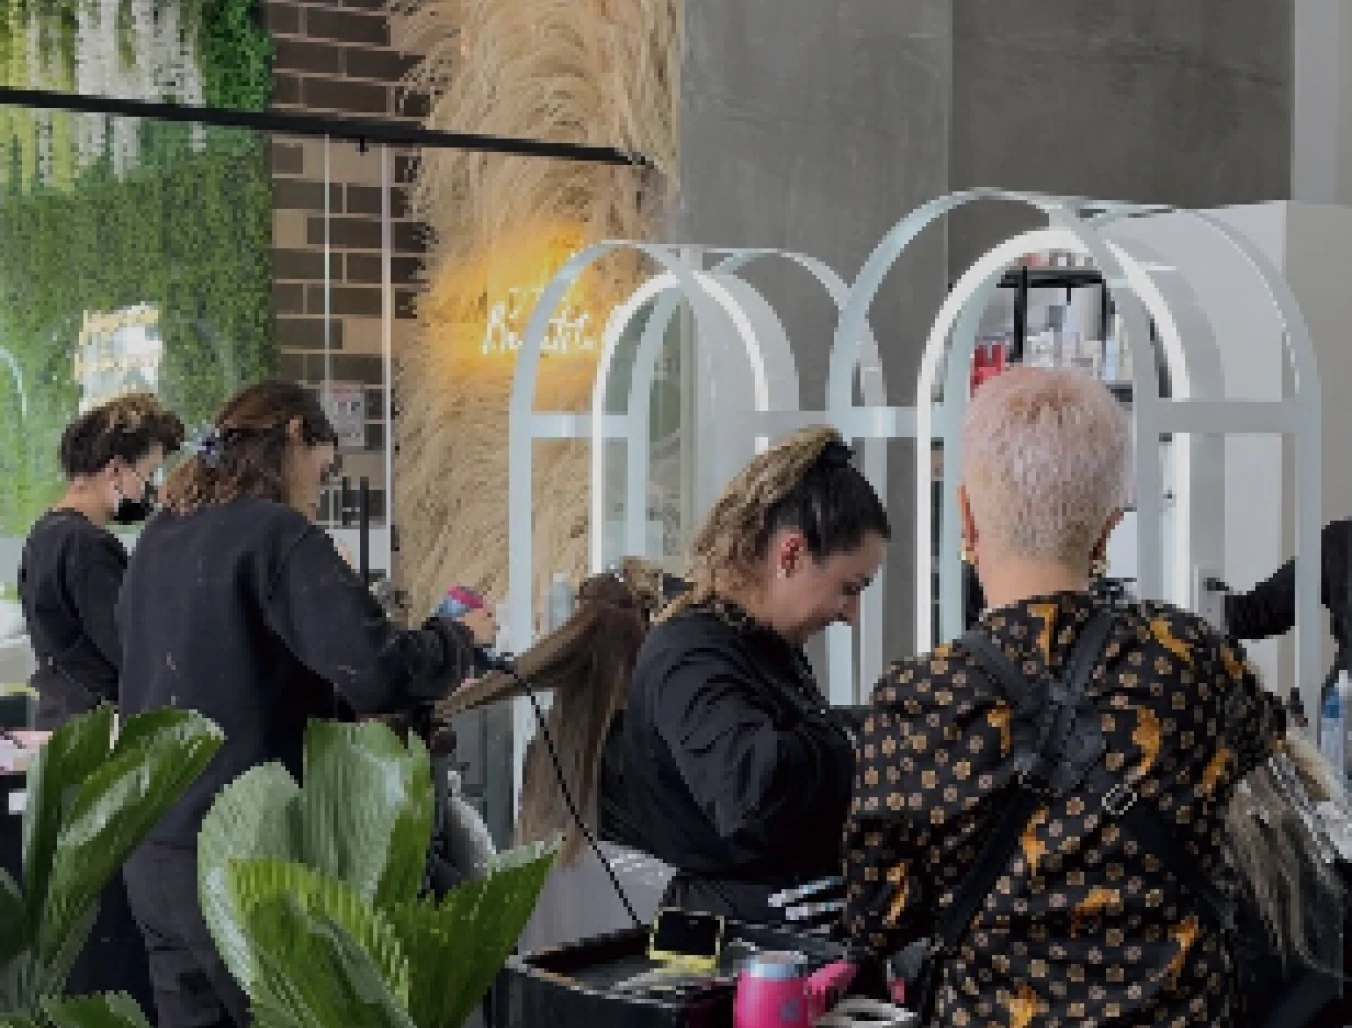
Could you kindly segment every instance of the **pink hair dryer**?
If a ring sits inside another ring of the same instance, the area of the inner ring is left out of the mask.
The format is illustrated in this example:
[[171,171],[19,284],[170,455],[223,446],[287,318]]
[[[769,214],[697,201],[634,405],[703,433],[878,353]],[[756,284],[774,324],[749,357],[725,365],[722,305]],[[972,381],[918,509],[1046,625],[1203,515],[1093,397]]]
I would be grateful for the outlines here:
[[749,959],[740,973],[734,1003],[734,1028],[811,1028],[807,990],[807,960],[803,954],[791,952],[761,952]]

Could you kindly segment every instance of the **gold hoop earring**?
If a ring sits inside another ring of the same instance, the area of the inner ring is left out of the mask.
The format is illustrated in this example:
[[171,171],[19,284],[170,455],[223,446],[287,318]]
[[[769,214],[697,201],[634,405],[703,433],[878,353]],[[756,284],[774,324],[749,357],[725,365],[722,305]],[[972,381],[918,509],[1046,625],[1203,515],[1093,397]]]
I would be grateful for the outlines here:
[[1090,574],[1092,578],[1100,578],[1106,575],[1109,566],[1107,558],[1101,555],[1093,558],[1090,567]]
[[976,555],[974,550],[968,543],[963,542],[960,553],[960,559],[963,563],[974,566],[976,563]]

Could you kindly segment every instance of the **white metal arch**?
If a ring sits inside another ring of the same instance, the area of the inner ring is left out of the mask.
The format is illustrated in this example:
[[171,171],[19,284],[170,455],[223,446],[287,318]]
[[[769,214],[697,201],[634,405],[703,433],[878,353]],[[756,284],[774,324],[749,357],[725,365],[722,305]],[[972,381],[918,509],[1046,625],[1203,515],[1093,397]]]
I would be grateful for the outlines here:
[[[683,296],[679,279],[668,272],[649,278],[614,311],[607,324],[592,396],[591,441],[591,570],[600,571],[606,563],[604,534],[607,438],[626,439],[626,467],[625,554],[640,555],[646,552],[645,491],[649,468],[647,440],[652,386],[664,333]],[[733,276],[692,270],[691,279],[716,300],[733,331],[752,374],[752,411],[758,414],[796,408],[798,392],[796,367],[787,337],[774,311],[750,286]],[[607,411],[612,371],[627,329],[647,304],[654,304],[635,351],[628,390],[621,412]],[[700,347],[705,386],[716,389],[724,376],[718,364],[728,358],[722,347]],[[603,427],[609,417],[625,422],[627,429],[617,436]],[[728,470],[726,457],[713,471],[715,478]],[[717,326],[699,324],[700,332],[712,332]]]
[[[764,440],[808,424],[830,423],[849,438],[863,438],[861,470],[882,496],[887,492],[887,418],[879,416],[886,410],[887,394],[876,339],[866,322],[863,335],[848,347],[832,347],[824,411],[801,410],[796,401],[767,404],[758,402],[738,415],[737,426]],[[642,286],[617,312],[611,341],[618,341],[625,327],[647,302],[654,305],[636,350],[625,414],[636,433],[647,425],[653,372],[662,337],[679,304],[675,281],[660,275]],[[797,265],[812,275],[839,311],[848,294],[848,285],[828,264],[808,255],[766,248],[699,251],[717,259],[709,273],[735,292],[745,288],[742,279],[727,280],[757,261],[774,257]],[[863,598],[858,629],[860,681],[873,681],[882,671],[884,595],[881,580]],[[627,447],[626,553],[644,553],[647,532],[642,518],[643,489],[648,477],[648,453],[646,447]],[[854,631],[840,624],[828,630],[828,693],[835,702],[856,702],[854,651]],[[594,426],[592,478],[593,525],[599,524],[605,458],[601,430]],[[601,425],[602,407],[612,348],[607,347],[593,400],[593,426]],[[594,533],[591,562],[595,570],[605,563],[599,536]],[[854,407],[854,384],[857,377],[864,408]],[[744,308],[755,307],[758,293],[743,298]],[[715,378],[711,368],[705,367],[705,375]],[[862,408],[865,418],[855,416]]]
[[[1090,253],[1086,240],[1064,228],[1049,228],[1014,237],[983,255],[953,286],[933,326],[922,362],[917,394],[917,440],[922,448],[938,437],[944,444],[944,498],[940,537],[941,634],[948,638],[961,632],[959,528],[954,499],[961,469],[961,422],[968,401],[967,370],[975,348],[977,321],[1006,266],[1027,253],[1050,248]],[[1131,339],[1147,338],[1141,300],[1156,323],[1168,349],[1179,350],[1179,360],[1171,364],[1177,389],[1190,395],[1191,381],[1177,343],[1179,336],[1170,310],[1150,287],[1142,270],[1115,245],[1098,243],[1095,257],[1119,306],[1136,305],[1138,329]],[[917,639],[929,639],[932,633],[930,591],[922,585],[931,581],[929,546],[920,547],[919,539],[932,539],[930,470],[927,464],[916,471],[917,528]],[[1158,442],[1150,446],[1149,421],[1134,419],[1137,438],[1135,465],[1139,504],[1150,504],[1149,497],[1161,496]],[[1159,394],[1155,364],[1145,359],[1133,361],[1133,388],[1146,397]],[[1143,596],[1163,596],[1160,562],[1143,562],[1138,574]],[[1142,554],[1159,553],[1160,518],[1144,513],[1137,520],[1138,533],[1156,539],[1139,543]],[[943,405],[931,402],[937,370],[947,353]],[[1188,519],[1180,518],[1175,521],[1176,546],[1187,554]],[[1186,452],[1176,455],[1175,481],[1187,481],[1188,461]]]
[[[567,291],[588,266],[603,257],[623,249],[635,250],[651,259],[678,282],[693,308],[697,322],[711,326],[721,320],[717,303],[696,280],[694,271],[682,258],[677,248],[660,244],[617,240],[597,243],[571,256],[546,286],[531,315],[516,358],[509,412],[509,627],[513,649],[522,650],[534,640],[535,616],[533,541],[533,451],[536,440],[588,438],[592,433],[591,416],[568,412],[536,412],[535,399],[539,363],[548,326]],[[629,426],[622,418],[601,427],[605,437],[623,437]]]
[[[876,337],[866,319],[861,333],[846,346],[834,341],[829,355],[825,412],[802,412],[801,424],[829,423],[847,438],[861,441],[861,471],[885,503],[888,489],[887,441],[896,435],[897,412],[889,409],[886,382]],[[834,703],[858,703],[858,684],[875,682],[883,671],[885,594],[885,575],[882,569],[862,598],[857,630],[844,625],[832,625],[827,635],[828,695]],[[771,249],[733,251],[715,267],[721,271],[736,272],[764,258],[779,258],[801,266],[822,286],[840,314],[849,295],[849,286],[828,264],[810,255]],[[854,635],[858,637],[858,674],[854,663]],[[854,404],[856,380],[863,405]]]
[[[826,264],[810,256],[770,249],[712,250],[651,244],[633,244],[664,268],[616,308],[608,322],[589,415],[535,412],[532,397],[545,325],[570,285],[589,263],[629,243],[612,242],[590,248],[571,259],[544,291],[524,336],[512,396],[510,624],[530,633],[534,624],[533,569],[530,548],[530,449],[535,439],[591,437],[591,532],[590,565],[597,571],[606,563],[603,533],[606,440],[646,438],[654,369],[665,329],[683,299],[691,301],[701,333],[725,313],[758,382],[749,408],[733,419],[738,428],[751,431],[762,446],[770,437],[806,424],[829,422],[849,437],[864,439],[863,472],[881,493],[887,486],[885,439],[893,436],[898,412],[886,408],[886,390],[876,340],[867,324],[850,345],[833,347],[827,386],[827,411],[813,412],[799,409],[795,364],[781,325],[760,294],[734,274],[757,260],[775,256],[799,265],[813,276],[839,310],[850,292],[843,279]],[[646,553],[645,492],[649,458],[647,446],[626,446],[625,552]],[[859,629],[861,679],[869,681],[882,671],[883,597],[881,586],[865,596]],[[628,396],[622,413],[606,411],[611,374],[624,332],[648,303],[653,305],[635,351]],[[853,640],[850,630],[839,625],[828,635],[829,693],[836,702],[855,702]],[[721,257],[707,273],[698,267],[705,253]],[[707,362],[702,379],[713,384],[721,377]],[[514,645],[526,645],[528,635],[514,627]],[[853,405],[856,375],[865,406]],[[709,362],[712,348],[703,346],[700,359]]]
[[[1002,200],[1034,207],[1046,216],[1050,224],[1081,244],[1080,248],[1092,255],[1112,287],[1126,278],[1114,255],[1096,238],[1091,237],[1076,213],[1089,203],[1078,198],[1061,198],[983,188],[951,194],[919,207],[889,230],[866,261],[855,282],[837,330],[837,343],[856,336],[885,278],[908,244],[931,224],[959,207],[984,199]],[[969,305],[955,286],[942,305],[922,358],[916,400],[914,436],[917,440],[916,469],[915,608],[916,646],[925,646],[932,637],[932,598],[929,446],[933,437],[932,394],[938,367],[953,329],[960,326],[959,338],[971,337],[964,351],[953,354],[949,374],[965,373],[973,351],[978,313],[972,312],[957,326],[958,317]],[[955,521],[941,530],[942,604],[951,619],[956,611],[960,585],[957,563],[957,530]],[[1119,288],[1115,293],[1130,339],[1148,338],[1146,318],[1136,295]],[[1137,445],[1136,484],[1140,493],[1158,494],[1160,471],[1151,447],[1151,461],[1142,459],[1143,446]],[[1150,518],[1139,518],[1140,550],[1144,553],[1158,553],[1158,522]],[[945,432],[945,467],[961,464],[956,432]],[[1159,389],[1144,382],[1145,362],[1133,362],[1134,379],[1144,389]],[[955,396],[965,399],[965,376],[962,389],[946,391],[941,425],[947,420],[948,401]],[[982,282],[983,298],[993,287]]]
[[[945,471],[961,464],[956,429],[967,394],[966,372],[974,347],[977,320],[1002,267],[1014,257],[1046,245],[1088,253],[1102,272],[1133,342],[1148,339],[1146,310],[1157,322],[1162,354],[1174,385],[1172,398],[1161,399],[1156,365],[1150,360],[1133,361],[1135,466],[1137,498],[1150,505],[1163,494],[1156,442],[1162,432],[1177,432],[1190,437],[1177,454],[1175,468],[1179,514],[1175,525],[1174,553],[1190,560],[1196,447],[1214,446],[1216,438],[1230,432],[1284,432],[1296,436],[1297,483],[1302,501],[1298,507],[1297,624],[1307,626],[1298,639],[1298,669],[1302,688],[1317,692],[1319,679],[1317,645],[1320,488],[1319,396],[1314,352],[1300,308],[1283,278],[1251,242],[1212,216],[1197,212],[1176,212],[1207,224],[1242,255],[1269,298],[1285,330],[1286,358],[1295,375],[1295,395],[1279,402],[1226,399],[1213,339],[1177,312],[1178,294],[1160,286],[1125,242],[1112,239],[1112,226],[1126,217],[1174,212],[1169,209],[977,188],[937,199],[911,213],[886,234],[860,272],[841,317],[836,341],[857,333],[884,279],[906,246],[928,225],[960,206],[986,198],[1032,205],[1048,218],[1049,228],[1012,241],[976,262],[942,306],[924,354],[917,399],[915,436],[922,447],[934,438],[936,421],[945,440]],[[932,635],[931,528],[928,462],[917,459],[916,617],[917,645],[925,646]],[[954,479],[946,475],[941,555],[945,630],[951,628],[958,592],[956,515],[951,500]],[[1141,595],[1162,596],[1160,520],[1145,509],[1137,520]],[[949,360],[942,408],[932,409],[933,386],[945,351]],[[1176,587],[1174,599],[1186,599]]]

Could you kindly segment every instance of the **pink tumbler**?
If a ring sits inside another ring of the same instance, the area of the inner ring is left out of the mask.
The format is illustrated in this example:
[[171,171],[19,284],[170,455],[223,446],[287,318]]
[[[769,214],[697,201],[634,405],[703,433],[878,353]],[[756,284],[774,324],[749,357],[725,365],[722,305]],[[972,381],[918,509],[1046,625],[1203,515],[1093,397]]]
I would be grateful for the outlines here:
[[803,954],[792,952],[765,952],[754,955],[744,966],[739,977],[734,1003],[734,1028],[811,1028],[806,991],[807,961]]

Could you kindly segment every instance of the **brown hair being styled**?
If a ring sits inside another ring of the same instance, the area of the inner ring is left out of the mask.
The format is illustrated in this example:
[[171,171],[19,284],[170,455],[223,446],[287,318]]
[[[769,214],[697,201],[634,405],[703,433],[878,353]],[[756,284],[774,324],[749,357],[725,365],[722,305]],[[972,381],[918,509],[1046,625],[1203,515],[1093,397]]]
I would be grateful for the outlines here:
[[850,463],[853,453],[835,429],[815,425],[790,434],[756,457],[727,485],[695,531],[689,577],[693,587],[662,612],[664,618],[719,596],[726,598],[752,585],[757,562],[764,558],[772,535],[785,528],[803,531],[810,555],[818,561],[857,548],[870,533],[890,539],[890,526],[884,506],[866,478]]
[[117,457],[129,466],[146,457],[154,445],[160,445],[166,455],[179,450],[184,440],[184,426],[178,416],[168,409],[151,393],[140,392],[127,394],[110,400],[86,412],[67,425],[62,435],[59,448],[59,462],[67,479],[97,474]]
[[[579,588],[575,611],[570,619],[516,658],[516,669],[539,692],[552,691],[554,699],[546,721],[568,792],[588,826],[595,831],[598,815],[598,782],[605,743],[617,713],[625,707],[632,673],[651,618],[662,604],[663,575],[642,561],[624,560],[619,574],[605,573],[586,579]],[[572,864],[586,843],[573,820],[549,751],[538,736],[527,750],[516,836],[518,845],[564,838],[559,860]],[[519,684],[509,675],[495,671],[476,684],[462,688],[437,708],[442,718],[522,694]]]
[[299,420],[301,440],[306,444],[336,443],[336,434],[317,397],[304,387],[289,381],[272,380],[248,386],[225,403],[216,414],[211,428],[190,446],[196,451],[170,475],[164,490],[163,504],[179,515],[213,504],[226,503],[244,495],[286,504],[287,498],[286,460],[289,423]]

